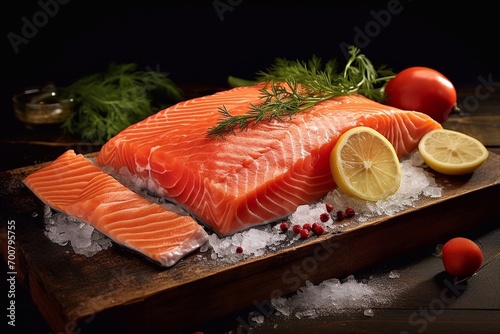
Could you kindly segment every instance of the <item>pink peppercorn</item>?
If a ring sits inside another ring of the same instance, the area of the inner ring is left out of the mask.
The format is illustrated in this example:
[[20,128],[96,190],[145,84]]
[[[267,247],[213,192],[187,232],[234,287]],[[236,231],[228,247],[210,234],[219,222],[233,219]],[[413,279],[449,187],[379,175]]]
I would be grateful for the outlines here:
[[338,212],[337,210],[336,217],[337,221],[342,221],[345,217],[345,212],[340,210]]
[[355,214],[355,213],[354,209],[353,209],[349,207],[347,208],[346,208],[345,212],[345,216],[348,218],[350,218],[354,216]]
[[333,205],[329,203],[327,203],[325,204],[326,210],[328,213],[329,213],[333,211]]
[[292,229],[295,234],[301,233],[299,232],[303,229],[302,228],[299,224],[295,224]]
[[324,233],[324,227],[322,225],[318,224],[313,224],[313,230],[312,230],[316,235],[320,235]]
[[305,229],[301,229],[300,232],[300,237],[301,239],[305,239],[309,237],[309,230]]

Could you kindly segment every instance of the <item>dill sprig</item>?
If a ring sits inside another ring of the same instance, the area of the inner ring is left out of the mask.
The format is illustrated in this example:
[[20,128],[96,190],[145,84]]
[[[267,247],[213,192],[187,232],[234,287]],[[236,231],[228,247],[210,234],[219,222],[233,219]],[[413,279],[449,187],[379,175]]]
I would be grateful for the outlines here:
[[137,64],[117,64],[111,63],[105,72],[88,75],[63,88],[63,93],[74,100],[75,110],[60,126],[64,132],[79,136],[81,139],[89,141],[97,145],[104,143],[123,129],[143,119],[172,102],[182,100],[182,92],[167,75],[158,71],[148,70],[137,70]]
[[323,101],[336,97],[357,93],[365,96],[376,101],[382,101],[384,96],[383,92],[385,85],[396,73],[382,65],[377,69],[365,55],[361,54],[358,48],[352,46],[348,49],[350,57],[340,73],[337,59],[332,59],[323,64],[321,58],[314,56],[307,61],[295,61],[279,58],[266,70],[257,72],[256,81],[266,83],[261,90],[260,102],[256,104],[251,104],[248,112],[241,115],[231,115],[224,105],[218,110],[222,117],[218,124],[208,129],[208,137],[222,137],[229,133],[235,134],[236,130],[243,130],[261,122],[275,120],[283,121],[297,113],[304,111]]

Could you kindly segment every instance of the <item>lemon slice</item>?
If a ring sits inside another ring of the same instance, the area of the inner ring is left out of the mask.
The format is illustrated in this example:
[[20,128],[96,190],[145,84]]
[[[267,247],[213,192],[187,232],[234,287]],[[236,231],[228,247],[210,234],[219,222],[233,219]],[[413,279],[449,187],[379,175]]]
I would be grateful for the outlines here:
[[429,167],[438,172],[448,175],[461,175],[471,173],[484,163],[488,157],[488,151],[484,145],[478,140],[470,136],[460,132],[446,129],[437,129],[426,133],[421,139],[418,146],[418,150],[424,161]]
[[399,189],[401,182],[401,165],[393,145],[380,133],[370,127],[360,126],[347,131],[339,138],[332,151],[330,157],[330,166],[334,181],[343,192],[349,195],[368,201],[376,201],[384,199],[394,194]]

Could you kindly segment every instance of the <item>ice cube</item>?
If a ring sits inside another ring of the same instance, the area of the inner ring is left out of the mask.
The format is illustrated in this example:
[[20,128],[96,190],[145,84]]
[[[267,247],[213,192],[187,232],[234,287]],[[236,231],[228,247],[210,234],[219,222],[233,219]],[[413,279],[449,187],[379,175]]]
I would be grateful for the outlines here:
[[364,315],[369,317],[373,317],[374,315],[374,311],[370,308],[364,310]]
[[390,276],[388,277],[392,279],[396,278],[399,278],[400,276],[399,272],[396,270],[392,270],[393,271],[390,271],[388,276]]
[[425,188],[423,193],[424,195],[425,196],[433,198],[437,198],[442,196],[442,189],[439,187],[434,186],[430,186]]

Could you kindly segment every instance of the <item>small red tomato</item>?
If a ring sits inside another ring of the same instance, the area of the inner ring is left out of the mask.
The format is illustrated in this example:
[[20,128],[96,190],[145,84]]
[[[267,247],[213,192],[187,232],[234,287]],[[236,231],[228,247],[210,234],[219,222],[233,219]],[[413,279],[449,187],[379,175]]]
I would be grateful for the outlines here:
[[451,275],[457,277],[465,277],[473,275],[481,266],[483,259],[483,255],[479,246],[473,241],[469,239],[461,237],[456,237],[445,243],[441,251],[442,259],[445,270]]
[[433,69],[425,67],[410,67],[396,74],[396,76],[389,80],[385,88],[385,104],[401,109],[418,111],[427,114],[439,123],[446,121],[456,105],[457,101],[457,94],[454,86],[443,74]]

